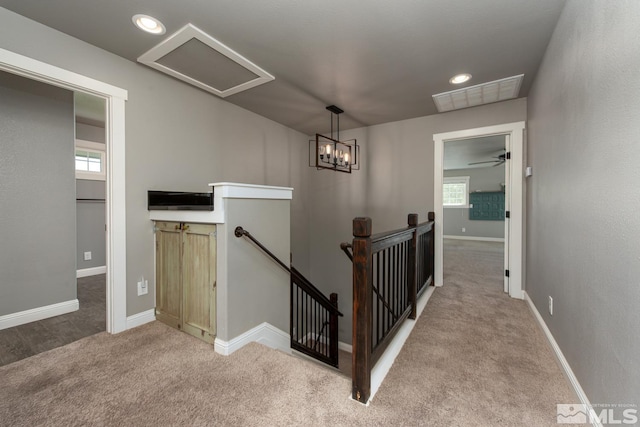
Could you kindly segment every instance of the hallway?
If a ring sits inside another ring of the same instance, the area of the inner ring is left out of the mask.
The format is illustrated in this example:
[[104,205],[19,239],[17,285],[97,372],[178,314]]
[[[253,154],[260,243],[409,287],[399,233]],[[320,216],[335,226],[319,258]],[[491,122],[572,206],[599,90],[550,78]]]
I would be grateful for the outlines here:
[[444,242],[444,286],[436,290],[389,374],[375,398],[375,404],[381,404],[392,394],[392,387],[402,388],[406,399],[418,395],[425,403],[415,410],[414,416],[424,413],[429,414],[429,424],[438,425],[456,424],[465,425],[556,425],[556,403],[573,403],[577,401],[558,365],[546,340],[525,302],[513,299],[503,292],[503,252],[502,243],[449,240]]
[[156,322],[113,336],[102,333],[0,368],[0,374],[6,385],[0,392],[0,418],[16,425],[34,425],[45,421],[52,426],[79,423],[155,425],[162,424],[289,425],[463,425],[556,426],[556,404],[577,402],[525,302],[511,299],[496,285],[494,269],[477,267],[484,258],[496,258],[495,251],[474,250],[469,253],[458,251],[444,287],[436,289],[407,342],[368,408],[348,399],[351,385],[350,380],[312,362],[292,357],[254,343],[227,357],[215,354],[207,344]]

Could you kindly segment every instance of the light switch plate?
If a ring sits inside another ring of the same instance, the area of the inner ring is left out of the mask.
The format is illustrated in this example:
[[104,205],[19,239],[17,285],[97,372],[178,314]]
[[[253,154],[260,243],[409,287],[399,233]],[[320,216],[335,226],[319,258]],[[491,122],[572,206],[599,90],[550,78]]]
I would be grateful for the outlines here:
[[84,253],[84,260],[87,261],[92,259],[92,253],[89,251],[85,252]]

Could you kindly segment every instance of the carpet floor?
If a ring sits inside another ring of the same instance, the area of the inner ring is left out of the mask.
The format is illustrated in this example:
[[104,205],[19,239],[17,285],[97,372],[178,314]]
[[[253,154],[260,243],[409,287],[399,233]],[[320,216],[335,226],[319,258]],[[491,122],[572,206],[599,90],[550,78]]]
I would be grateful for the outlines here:
[[8,364],[70,343],[85,337],[106,331],[106,274],[77,278],[77,297],[79,301],[79,310],[70,313],[5,329],[0,331],[0,366]]
[[314,363],[252,343],[228,357],[218,355],[205,343],[157,322],[151,323],[114,336],[101,333],[0,368],[0,419],[2,425],[19,426],[51,425],[188,426],[224,425],[269,426],[294,425],[361,426],[380,425],[482,426],[556,426],[556,404],[576,401],[545,340],[524,302],[511,299],[501,292],[501,273],[487,266],[487,259],[501,256],[489,250],[448,250],[445,259],[448,265],[445,286],[436,290],[380,389],[368,408],[349,399],[351,380]]

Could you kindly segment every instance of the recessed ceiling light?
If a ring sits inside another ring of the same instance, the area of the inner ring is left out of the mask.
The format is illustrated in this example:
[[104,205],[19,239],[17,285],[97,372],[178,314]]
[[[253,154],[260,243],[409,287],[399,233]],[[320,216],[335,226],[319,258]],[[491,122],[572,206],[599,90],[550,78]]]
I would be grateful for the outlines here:
[[466,82],[470,80],[472,76],[470,75],[472,74],[465,73],[464,74],[460,74],[456,75],[448,81],[452,84],[461,84]]
[[132,17],[133,23],[140,29],[147,32],[154,34],[165,34],[166,30],[165,26],[157,19],[147,15],[141,14],[137,14]]

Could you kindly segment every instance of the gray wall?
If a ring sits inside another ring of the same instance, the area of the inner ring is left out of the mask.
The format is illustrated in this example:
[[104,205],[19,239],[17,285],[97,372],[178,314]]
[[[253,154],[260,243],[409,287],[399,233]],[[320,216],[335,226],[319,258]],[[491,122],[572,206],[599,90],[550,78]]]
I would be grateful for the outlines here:
[[73,94],[68,91],[51,87],[0,71],[0,316],[44,306],[76,299],[75,258],[76,247],[75,218],[74,133]]
[[114,85],[128,90],[129,99],[126,105],[126,148],[127,316],[154,308],[154,292],[138,297],[135,283],[142,276],[151,280],[154,275],[152,226],[146,207],[146,191],[152,189],[191,191],[207,191],[209,182],[230,181],[292,187],[296,189],[291,207],[292,221],[292,246],[295,264],[304,272],[309,269],[307,215],[309,204],[307,188],[308,174],[307,136],[243,109],[202,91],[143,66],[121,58],[6,10],[0,7],[0,38],[4,48]]
[[250,232],[283,262],[288,265],[290,250],[290,200],[270,200],[226,199],[226,209],[227,223],[219,227],[227,243],[227,257],[228,271],[226,295],[219,289],[218,307],[224,314],[218,325],[218,337],[223,340],[232,339],[265,321],[285,332],[289,332],[289,307],[290,291],[289,274],[246,238],[235,238],[234,231],[236,226],[241,226]]
[[[640,323],[640,266],[639,249],[640,233],[638,185],[640,181],[640,143],[640,84],[636,74],[640,67],[640,34],[639,30],[640,1],[611,2],[574,0],[568,2],[560,18],[529,97],[528,159],[534,173],[528,180],[527,247],[527,276],[526,289],[548,326],[592,403],[632,403],[640,406],[640,335],[637,330]],[[547,307],[547,296],[554,297],[554,314],[550,317]]]
[[[77,269],[83,269],[104,266],[106,265],[105,210],[105,182],[96,180],[76,180],[76,219],[77,241],[77,252],[76,259]],[[84,261],[84,252],[92,251],[92,260]],[[80,199],[93,199],[91,200],[78,200]]]
[[105,144],[106,137],[105,133],[105,129],[106,128],[78,122],[76,117],[76,138],[78,139],[101,143]]
[[[462,208],[444,207],[443,229],[444,235],[471,237],[479,237],[504,238],[504,221],[497,221],[469,220],[469,208]],[[505,167],[503,165],[496,167],[475,168],[452,170],[444,170],[444,177],[469,176],[469,191],[501,191],[500,183],[505,183]],[[462,232],[462,228],[465,228],[466,232]]]
[[362,170],[347,174],[309,169],[310,181],[309,192],[312,196],[310,214],[311,281],[327,293],[337,292],[339,296],[339,307],[346,317],[340,318],[340,340],[350,344],[352,313],[351,264],[339,247],[340,242],[352,240],[352,218],[359,216],[372,217],[374,233],[405,226],[408,213],[418,213],[421,222],[426,220],[428,211],[433,210],[433,166],[434,162],[433,143],[433,134],[438,133],[526,120],[526,99],[517,99],[463,110],[341,132],[341,139],[356,138],[362,146]]

